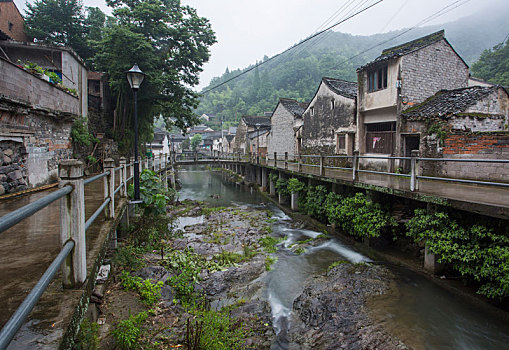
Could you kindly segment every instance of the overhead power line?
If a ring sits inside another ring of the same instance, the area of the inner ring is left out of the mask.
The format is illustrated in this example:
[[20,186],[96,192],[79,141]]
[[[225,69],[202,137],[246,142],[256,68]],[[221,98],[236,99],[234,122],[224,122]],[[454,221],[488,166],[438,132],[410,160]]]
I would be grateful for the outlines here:
[[268,59],[253,66],[247,69],[235,76],[211,88],[205,90],[200,93],[205,94],[210,92],[230,82],[235,79],[239,78],[240,76],[244,75],[258,67],[269,62],[286,53],[307,42],[312,39],[329,30],[339,25],[352,18],[384,1],[385,0],[378,0],[378,1],[366,7],[347,17],[324,29],[312,35],[295,45],[287,49],[280,53],[273,56]]
[[367,49],[362,51],[339,63],[338,66],[343,64],[371,50],[387,43],[415,29],[420,26],[449,12],[467,3],[472,0],[456,0],[456,1],[444,7],[438,11],[422,20],[412,27],[390,38],[372,46]]

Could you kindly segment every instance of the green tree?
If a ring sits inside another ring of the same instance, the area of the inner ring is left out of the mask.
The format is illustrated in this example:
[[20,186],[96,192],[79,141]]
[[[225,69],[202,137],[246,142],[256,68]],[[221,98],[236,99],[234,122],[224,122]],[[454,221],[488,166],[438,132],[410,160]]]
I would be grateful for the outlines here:
[[196,134],[191,138],[190,143],[191,149],[194,151],[196,151],[196,149],[198,146],[202,141],[202,136],[200,134]]
[[484,79],[484,80],[495,84],[499,84],[505,86],[509,86],[509,40],[501,43],[490,49],[485,50],[481,55],[478,61],[472,65],[471,69],[474,76]]
[[[215,42],[215,36],[207,19],[198,16],[195,10],[188,6],[182,6],[178,0],[108,0],[107,4],[113,8],[114,23],[108,23],[103,32],[103,38],[95,44],[96,54],[93,60],[99,70],[107,72],[110,79],[110,85],[117,102],[117,111],[113,125],[113,132],[118,141],[131,140],[133,114],[132,95],[125,78],[125,73],[135,62],[147,75],[138,95],[140,143],[146,141],[151,133],[154,117],[161,115],[168,125],[174,124],[182,130],[199,122],[194,110],[199,104],[198,95],[190,88],[198,84],[198,75],[209,56],[209,46]],[[122,147],[132,147],[128,142],[123,141]]]
[[86,29],[84,25],[85,19],[85,14],[81,0],[35,0],[33,4],[26,3],[27,8],[25,18],[26,31],[27,35],[43,42],[60,45],[70,46],[82,57],[86,56],[87,49],[86,40]]

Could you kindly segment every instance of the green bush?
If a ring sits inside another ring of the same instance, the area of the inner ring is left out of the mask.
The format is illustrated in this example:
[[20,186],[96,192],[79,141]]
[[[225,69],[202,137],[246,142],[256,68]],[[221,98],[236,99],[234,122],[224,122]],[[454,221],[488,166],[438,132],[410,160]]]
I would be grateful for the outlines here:
[[[336,204],[327,208],[328,218],[330,222],[339,226],[346,232],[357,237],[378,237],[386,230],[391,229],[397,225],[394,219],[388,213],[381,209],[380,205],[368,200],[365,195],[361,193],[357,193],[354,197],[346,197]],[[329,205],[333,200],[329,198]]]
[[304,190],[305,186],[304,183],[295,178],[292,178],[288,180],[287,187],[289,193],[298,193]]
[[130,276],[127,271],[123,271],[120,277],[121,283],[123,287],[127,290],[132,290],[138,292],[140,296],[142,301],[146,306],[151,307],[155,305],[161,296],[161,290],[165,282],[160,281],[156,283],[154,283],[149,279],[144,280],[139,277],[135,276]]
[[319,220],[324,221],[327,219],[325,203],[328,193],[327,188],[321,185],[309,187],[306,194],[306,198],[304,203],[303,210],[309,215]]
[[112,334],[115,340],[116,346],[122,349],[136,349],[140,347],[139,341],[142,333],[141,327],[148,317],[148,315],[146,312],[142,312],[137,315],[130,315],[128,319],[121,321],[117,324],[112,332]]
[[95,350],[99,349],[99,336],[98,338],[99,330],[99,326],[96,322],[92,322],[88,319],[85,319],[80,325],[79,333],[78,334],[77,342],[75,346],[77,350]]
[[287,185],[288,181],[286,179],[280,178],[276,181],[275,186],[275,192],[283,196],[289,196],[290,194],[289,190],[288,192],[288,187]]
[[481,283],[478,293],[487,297],[501,299],[509,296],[509,239],[506,232],[497,233],[492,229],[482,225],[474,225],[468,228],[462,227],[445,213],[439,212],[428,214],[425,210],[417,209],[413,218],[406,223],[407,235],[412,237],[417,242],[425,242],[429,250],[438,256],[438,262],[449,264],[462,275]]
[[[141,205],[144,210],[144,215],[160,215],[165,213],[167,204],[174,199],[175,193],[173,189],[166,191],[163,186],[160,179],[154,171],[145,168],[140,175],[140,200],[142,201]],[[130,184],[128,188],[128,193],[131,198],[134,198],[134,185]]]
[[76,119],[73,124],[71,130],[71,137],[73,142],[79,146],[86,147],[90,146],[93,142],[97,142],[97,139],[89,132],[88,125],[88,121],[86,117],[81,117]]

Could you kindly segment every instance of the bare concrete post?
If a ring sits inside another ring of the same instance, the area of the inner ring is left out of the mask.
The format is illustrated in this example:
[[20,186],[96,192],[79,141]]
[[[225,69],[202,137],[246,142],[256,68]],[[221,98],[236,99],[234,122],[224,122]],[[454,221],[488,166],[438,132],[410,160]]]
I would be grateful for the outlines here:
[[[284,200],[283,196],[280,192],[278,195],[278,200],[279,204],[283,204]],[[278,177],[279,179],[283,179],[283,175],[284,176],[282,172],[280,170],[278,173]]]
[[163,168],[162,167],[162,158],[163,154],[161,152],[159,155],[159,165],[158,169],[160,172]]
[[275,189],[275,184],[271,177],[269,175],[269,193],[271,197],[275,197],[276,194]]
[[355,150],[353,155],[353,159],[352,170],[353,170],[352,177],[352,181],[354,181],[354,182],[358,180],[358,176],[359,158],[359,151],[357,150]]
[[284,169],[288,169],[288,152],[285,152],[284,159]]
[[410,186],[410,190],[413,192],[418,190],[418,184],[419,168],[418,164],[419,152],[418,150],[412,150],[411,153],[411,173]]
[[[444,268],[443,264],[438,263],[438,256],[433,253],[429,248],[427,242],[425,244],[424,265],[424,269],[434,274],[438,274],[442,272]],[[427,214],[434,214],[437,210],[437,206],[431,203],[427,203]]]
[[263,167],[261,171],[262,171],[261,186],[261,190],[262,192],[266,192],[267,190],[267,168]]
[[274,152],[274,167],[277,167],[277,152]]
[[325,167],[324,169],[325,158],[323,154],[321,154],[320,157],[320,176],[325,176]]
[[62,160],[59,165],[59,178],[60,176],[59,189],[68,185],[73,186],[73,191],[61,199],[60,208],[61,213],[60,218],[60,222],[61,230],[60,239],[62,246],[70,240],[74,241],[75,246],[62,265],[63,283],[64,287],[70,288],[81,285],[87,279],[86,254],[85,215],[83,172],[84,170],[83,163],[77,160]]
[[110,219],[114,218],[114,201],[115,179],[115,170],[114,172],[115,163],[112,158],[108,158],[104,160],[104,168],[105,172],[110,172],[104,179],[104,199],[110,198],[111,199],[109,203],[105,209],[105,214],[106,218]]
[[302,172],[302,159],[300,155],[298,157],[298,165],[297,170],[298,172]]
[[132,177],[134,172],[134,157],[130,157],[130,166],[129,177]]
[[299,209],[298,205],[298,201],[299,193],[297,192],[292,192],[291,195],[291,210],[294,211],[298,211]]
[[127,164],[126,166],[127,161],[125,157],[121,157],[120,160],[120,165],[122,168],[121,167],[120,181],[122,185],[121,187],[120,194],[121,197],[126,197],[127,195],[127,180],[126,182],[127,176]]

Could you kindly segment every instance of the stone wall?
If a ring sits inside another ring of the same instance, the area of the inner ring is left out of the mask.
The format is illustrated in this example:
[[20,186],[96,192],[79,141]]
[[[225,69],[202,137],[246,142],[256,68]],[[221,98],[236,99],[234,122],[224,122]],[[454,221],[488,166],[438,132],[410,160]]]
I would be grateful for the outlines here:
[[0,183],[6,193],[17,191],[51,182],[57,178],[58,163],[62,160],[72,158],[71,127],[76,116],[42,109],[20,101],[0,97],[0,163]]
[[0,94],[16,100],[20,100],[37,107],[55,111],[64,112],[79,115],[80,109],[80,102],[78,98],[55,87],[53,84],[26,71],[0,57]]
[[[302,145],[301,154],[321,154],[332,155],[336,153],[336,133],[339,129],[343,129],[340,131],[355,131],[356,119],[356,105],[354,99],[350,99],[334,93],[322,84],[317,94],[303,115],[304,122],[302,128]],[[331,104],[331,99],[335,99],[335,107],[333,111]],[[314,107],[314,115],[311,117],[310,107]]]
[[282,155],[286,152],[292,156],[295,152],[295,137],[293,128],[294,124],[294,116],[280,103],[279,103],[271,118],[271,130],[268,143],[268,153],[273,157],[275,151],[278,155]]
[[26,149],[23,144],[24,143],[7,140],[4,141],[0,141],[0,195],[7,193],[21,191],[28,188],[27,173],[27,156]]
[[469,75],[468,68],[462,60],[444,40],[438,42],[416,51],[407,55],[403,56],[401,66],[402,87],[401,92],[403,98],[410,102],[404,107],[411,107],[414,103],[419,103],[443,89],[454,89],[468,86],[468,79]]
[[246,148],[247,134],[247,126],[244,121],[241,120],[239,123],[232,147],[232,151],[236,153],[238,152],[245,153],[247,152]]

